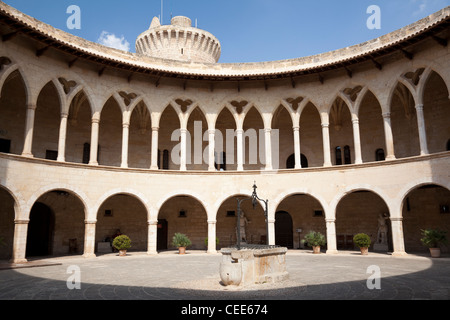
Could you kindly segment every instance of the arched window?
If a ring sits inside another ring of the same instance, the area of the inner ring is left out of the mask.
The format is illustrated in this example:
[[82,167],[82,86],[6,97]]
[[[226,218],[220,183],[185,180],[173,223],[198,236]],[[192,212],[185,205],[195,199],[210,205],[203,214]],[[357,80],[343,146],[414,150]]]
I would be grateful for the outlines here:
[[447,142],[447,146],[446,150],[449,151],[450,151],[450,138]]
[[351,157],[350,148],[349,146],[345,146],[344,149],[344,158],[345,164],[351,164]]
[[221,171],[226,171],[226,153],[224,152],[222,152],[218,155],[216,152],[215,155],[215,166],[216,170]]
[[[295,167],[295,154],[293,154],[289,156],[286,162],[286,169],[294,169]],[[301,167],[304,168],[308,168],[309,166],[307,157],[303,154],[301,154]]]
[[339,146],[335,148],[335,164],[338,165],[342,165],[342,151],[340,146]]
[[385,159],[385,154],[384,150],[380,148],[376,150],[376,161],[384,161]]
[[163,170],[169,170],[169,152],[168,150],[164,150],[163,153]]

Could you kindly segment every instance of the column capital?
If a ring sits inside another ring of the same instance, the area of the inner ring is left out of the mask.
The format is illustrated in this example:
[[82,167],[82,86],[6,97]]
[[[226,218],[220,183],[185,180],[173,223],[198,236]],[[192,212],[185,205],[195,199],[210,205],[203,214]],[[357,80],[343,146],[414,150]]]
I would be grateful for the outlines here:
[[152,225],[158,225],[158,220],[148,220],[147,223],[149,226]]
[[68,112],[64,111],[65,112],[61,112],[61,119],[68,118],[69,114]]
[[273,128],[264,128],[264,132],[267,133],[271,133],[272,129]]
[[160,128],[158,127],[152,127],[152,131],[154,132],[158,132]]
[[100,123],[100,119],[98,118],[92,118],[91,121],[92,124],[99,124]]
[[122,127],[123,129],[128,128],[130,127],[130,123],[128,122],[126,122],[122,124]]
[[382,113],[382,117],[385,119],[390,119],[391,115],[391,113],[389,112],[384,112],[386,113]]
[[88,224],[96,224],[97,222],[97,220],[85,220],[85,222],[86,226]]
[[323,123],[321,124],[322,128],[329,128],[329,123]]
[[421,104],[416,104],[415,107],[415,109],[420,111],[423,110],[423,106],[425,105]]
[[296,132],[300,131],[300,127],[298,126],[293,126],[293,131]]
[[403,221],[403,217],[389,217],[390,221],[393,222],[401,222]]
[[358,118],[354,118],[350,121],[352,121],[352,124],[357,125],[355,124],[359,124],[359,119]]
[[27,105],[27,109],[32,110],[36,110],[37,106],[36,104],[32,103],[28,103]]
[[243,134],[244,132],[244,130],[242,129],[236,129],[236,133],[239,134]]
[[216,130],[217,129],[208,129],[208,134],[214,134],[215,136]]
[[208,220],[207,223],[210,224],[216,224],[217,222],[217,220]]
[[334,218],[327,218],[325,219],[326,223],[335,223],[336,219]]

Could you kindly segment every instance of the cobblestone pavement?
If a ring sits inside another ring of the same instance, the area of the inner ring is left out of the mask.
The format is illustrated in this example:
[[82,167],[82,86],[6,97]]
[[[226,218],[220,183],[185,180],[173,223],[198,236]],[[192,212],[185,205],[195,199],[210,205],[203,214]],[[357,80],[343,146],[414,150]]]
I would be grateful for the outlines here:
[[[379,299],[410,300],[450,300],[450,256],[432,259],[425,255],[409,255],[405,257],[393,257],[389,255],[372,253],[367,256],[362,256],[357,252],[344,252],[334,255],[314,255],[308,251],[289,251],[286,258],[289,279],[277,284],[262,284],[244,288],[226,287],[220,284],[219,267],[222,258],[220,254],[209,255],[203,252],[188,251],[187,255],[181,256],[173,252],[165,252],[155,256],[149,256],[143,253],[131,253],[126,257],[119,257],[115,254],[104,255],[91,259],[75,256],[38,260],[41,266],[22,268],[0,268],[0,300],[365,300]],[[69,266],[75,266],[80,269],[81,289],[69,289],[67,280],[74,275]],[[381,276],[379,284],[380,288],[369,289],[367,283],[376,284],[369,266],[377,266]]]

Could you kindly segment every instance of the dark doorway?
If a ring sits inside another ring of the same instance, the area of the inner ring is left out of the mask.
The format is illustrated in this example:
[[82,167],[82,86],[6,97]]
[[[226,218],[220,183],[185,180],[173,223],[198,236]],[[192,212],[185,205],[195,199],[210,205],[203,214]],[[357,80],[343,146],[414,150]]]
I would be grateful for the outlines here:
[[[286,169],[294,169],[295,167],[295,154],[293,154],[289,156],[286,162]],[[303,154],[301,154],[301,167],[304,168],[308,168],[309,166],[307,157]]]
[[275,240],[277,245],[291,249],[293,248],[293,224],[292,219],[289,213],[284,211],[280,211],[276,213],[275,232]]
[[30,214],[30,220],[28,228],[27,240],[26,255],[27,257],[38,256],[47,256],[51,254],[51,247],[53,234],[54,224],[54,215],[51,209],[47,206],[41,203],[36,203],[33,207]]
[[164,219],[160,219],[162,220],[158,220],[157,233],[157,249],[158,251],[163,250],[167,250],[168,248],[168,221]]

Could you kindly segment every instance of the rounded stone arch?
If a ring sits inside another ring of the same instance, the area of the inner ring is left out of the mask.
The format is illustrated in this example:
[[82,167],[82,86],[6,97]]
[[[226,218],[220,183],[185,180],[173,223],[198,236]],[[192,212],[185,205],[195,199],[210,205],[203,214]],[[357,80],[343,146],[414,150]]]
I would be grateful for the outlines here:
[[239,223],[245,223],[244,229],[240,231],[245,230],[245,234],[241,234],[243,241],[249,244],[266,244],[267,240],[267,225],[265,220],[263,204],[258,200],[254,209],[251,199],[251,194],[247,194],[244,192],[239,192],[222,197],[217,201],[215,206],[216,208],[214,221],[216,221],[216,234],[219,241],[219,246],[223,247],[232,246],[237,244],[237,233],[238,213],[237,209],[238,203],[237,199],[246,199],[240,203],[241,213],[246,218],[243,220],[239,220]]
[[[406,199],[408,195],[414,190],[421,187],[428,185],[435,185],[446,189],[450,191],[450,183],[446,180],[439,177],[434,177],[433,179],[429,179],[425,178],[416,180],[406,184],[402,187],[395,198],[395,202],[393,205],[401,215],[405,199]],[[398,218],[402,218],[400,215]]]
[[21,219],[21,205],[20,201],[15,193],[11,191],[11,189],[5,186],[0,184],[0,201],[1,205],[0,216],[0,241],[3,242],[2,250],[0,252],[0,260],[6,259],[10,259],[13,255],[14,247],[15,229],[17,221],[24,220],[26,221],[26,219]]
[[87,220],[89,217],[89,209],[92,205],[91,201],[83,191],[73,186],[65,184],[54,184],[52,185],[44,186],[37,191],[31,196],[26,204],[25,211],[27,215],[26,219],[29,219],[29,214],[33,206],[39,198],[48,193],[55,191],[61,191],[69,193],[73,195],[80,200],[85,210],[85,219]]
[[332,219],[335,217],[330,217],[330,212],[328,203],[323,196],[313,192],[307,188],[294,188],[285,191],[281,193],[273,200],[271,202],[272,209],[269,212],[269,219],[275,219],[275,214],[279,207],[282,202],[291,196],[301,194],[309,196],[318,201],[322,207],[324,211],[324,219]]
[[21,197],[20,191],[12,189],[11,187],[8,187],[3,184],[0,183],[0,189],[5,191],[13,200],[14,202],[14,219],[17,220],[28,220],[26,219],[28,218],[23,216],[23,208],[26,207],[26,203]]
[[395,205],[392,201],[390,197],[380,188],[365,184],[360,184],[349,186],[343,190],[337,193],[332,200],[329,205],[329,209],[330,215],[328,218],[332,219],[336,219],[336,211],[337,207],[343,198],[344,199],[348,195],[355,192],[362,191],[367,191],[373,193],[379,197],[386,205],[390,213],[394,215],[395,209]]
[[147,213],[147,219],[150,220],[150,209],[148,200],[145,195],[132,189],[126,188],[119,188],[110,190],[103,194],[95,203],[95,204],[90,211],[87,220],[92,221],[96,221],[98,217],[97,218],[98,211],[105,201],[117,195],[124,195],[129,196],[137,200],[144,206]]
[[[161,197],[157,203],[156,202],[155,208],[159,216],[159,212],[163,205],[167,203],[170,200],[176,197],[181,196],[186,196],[192,198],[202,205],[202,206],[205,210],[208,216],[208,220],[210,220],[211,216],[210,217],[211,213],[210,206],[206,200],[199,194],[191,191],[189,190],[175,190],[173,191],[168,193]],[[151,219],[158,219],[158,217],[151,217]]]

